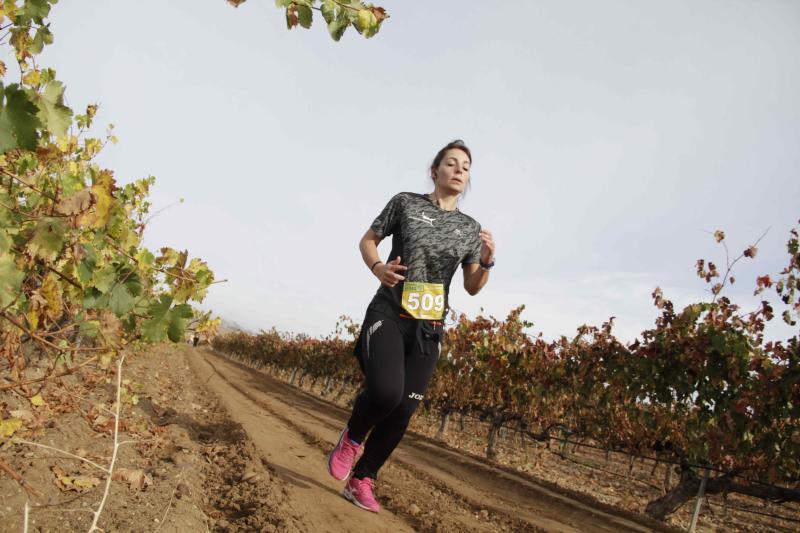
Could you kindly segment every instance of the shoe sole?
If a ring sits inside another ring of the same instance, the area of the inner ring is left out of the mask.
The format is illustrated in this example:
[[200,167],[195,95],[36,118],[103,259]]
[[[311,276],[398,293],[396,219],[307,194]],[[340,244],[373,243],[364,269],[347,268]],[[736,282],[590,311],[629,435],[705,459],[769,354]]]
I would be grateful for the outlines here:
[[339,446],[344,436],[345,430],[343,430],[336,444],[333,449],[328,456],[328,462],[327,460],[329,474],[336,480],[341,481],[346,479],[350,473],[349,471],[341,478],[335,476],[332,471],[331,462],[332,457],[334,452]]
[[352,492],[348,487],[345,487],[342,494],[346,499],[350,501],[358,507],[364,510],[371,512],[378,513],[379,510],[374,510],[367,507],[360,503]]

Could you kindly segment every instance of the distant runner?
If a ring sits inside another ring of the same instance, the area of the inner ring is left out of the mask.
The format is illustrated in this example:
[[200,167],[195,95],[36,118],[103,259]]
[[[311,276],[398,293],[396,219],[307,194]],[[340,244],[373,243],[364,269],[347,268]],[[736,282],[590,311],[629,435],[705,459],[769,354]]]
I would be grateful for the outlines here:
[[[470,178],[471,153],[463,141],[455,140],[437,152],[429,170],[435,189],[431,194],[399,193],[392,198],[362,238],[359,245],[364,262],[382,283],[368,307],[355,352],[365,376],[365,387],[356,399],[351,417],[328,459],[329,473],[339,481],[351,474],[342,495],[363,509],[378,512],[380,507],[373,494],[373,484],[381,467],[401,440],[413,413],[424,396],[439,357],[444,318],[448,310],[448,296],[450,283],[459,263],[463,268],[465,290],[473,296],[488,282],[489,271],[494,265],[495,246],[491,233],[457,208],[457,202],[467,186]],[[387,235],[393,235],[391,252],[387,264],[379,259],[377,246]],[[353,462],[363,447],[364,452],[351,473]]]

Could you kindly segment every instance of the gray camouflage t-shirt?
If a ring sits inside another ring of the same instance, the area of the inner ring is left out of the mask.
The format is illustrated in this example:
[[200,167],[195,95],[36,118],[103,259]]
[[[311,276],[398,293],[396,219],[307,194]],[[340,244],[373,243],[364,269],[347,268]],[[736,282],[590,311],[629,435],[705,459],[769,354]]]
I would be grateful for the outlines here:
[[[407,280],[391,288],[381,285],[374,297],[391,301],[398,310],[402,309],[410,314],[412,310],[428,307],[434,312],[441,311],[443,316],[448,308],[449,285],[459,264],[479,263],[481,243],[479,235],[481,225],[469,216],[457,210],[447,212],[434,204],[427,195],[408,192],[403,192],[394,196],[371,225],[371,229],[381,238],[392,235],[392,248],[387,263],[400,256],[402,265],[409,268],[403,274]],[[423,284],[443,285],[444,292],[442,305],[441,296],[423,294],[409,297],[410,288]]]

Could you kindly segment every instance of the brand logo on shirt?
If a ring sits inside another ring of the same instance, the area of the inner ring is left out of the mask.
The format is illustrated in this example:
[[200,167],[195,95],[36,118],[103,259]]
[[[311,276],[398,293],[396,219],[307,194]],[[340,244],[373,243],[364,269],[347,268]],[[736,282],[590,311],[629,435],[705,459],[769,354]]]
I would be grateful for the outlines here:
[[416,220],[418,220],[426,223],[432,226],[434,225],[433,222],[437,219],[427,217],[423,212],[420,216],[409,216],[409,218]]

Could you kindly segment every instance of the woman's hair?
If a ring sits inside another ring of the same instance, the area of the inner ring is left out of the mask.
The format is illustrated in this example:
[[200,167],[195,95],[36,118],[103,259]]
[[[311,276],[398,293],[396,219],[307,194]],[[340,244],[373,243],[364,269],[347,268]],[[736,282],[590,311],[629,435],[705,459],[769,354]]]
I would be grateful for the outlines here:
[[438,151],[438,152],[434,158],[430,168],[430,177],[435,181],[434,175],[435,171],[441,163],[448,150],[453,149],[458,149],[464,152],[468,157],[471,164],[472,162],[472,158],[470,149],[466,145],[463,140],[457,139],[452,141]]

